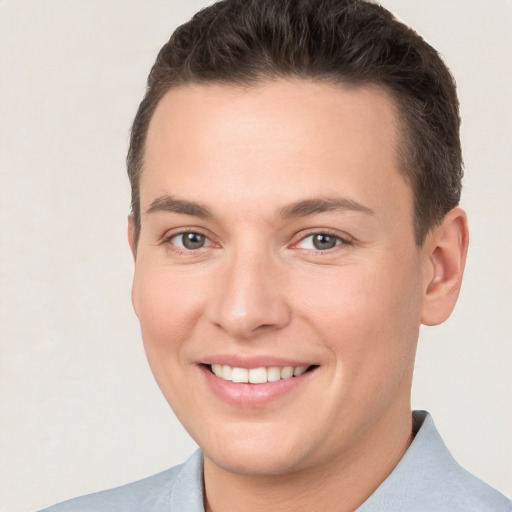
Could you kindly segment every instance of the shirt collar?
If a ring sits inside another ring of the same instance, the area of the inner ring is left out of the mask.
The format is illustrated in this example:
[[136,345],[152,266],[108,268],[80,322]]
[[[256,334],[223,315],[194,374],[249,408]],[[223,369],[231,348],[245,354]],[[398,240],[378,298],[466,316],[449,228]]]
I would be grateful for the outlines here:
[[449,486],[450,474],[461,471],[460,467],[450,454],[439,434],[429,413],[425,411],[413,411],[413,422],[414,428],[417,432],[410,446],[400,461],[392,472],[370,497],[358,508],[356,512],[380,512],[384,511],[403,512],[417,511],[424,510],[449,510],[444,508],[430,508],[436,500],[436,495],[442,499],[446,499],[450,494]]
[[[393,471],[371,496],[358,508],[356,512],[381,512],[385,511],[404,512],[419,510],[420,504],[432,503],[432,492],[445,493],[450,471],[460,471],[460,468],[449,452],[436,429],[432,418],[426,411],[414,411],[413,416],[413,424],[417,432],[408,450]],[[204,512],[203,455],[198,449],[183,465],[174,483],[171,497],[170,510],[179,510],[183,512]]]

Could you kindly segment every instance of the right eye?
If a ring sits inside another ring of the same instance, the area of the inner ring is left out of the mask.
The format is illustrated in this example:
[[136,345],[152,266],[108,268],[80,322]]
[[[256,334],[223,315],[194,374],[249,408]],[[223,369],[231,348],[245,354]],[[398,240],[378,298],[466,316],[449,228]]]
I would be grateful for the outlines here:
[[297,246],[306,249],[311,249],[321,251],[325,251],[333,248],[337,246],[342,244],[343,242],[340,238],[327,233],[314,233],[301,240]]
[[208,238],[204,235],[200,233],[196,232],[182,232],[184,233],[179,233],[169,238],[168,241],[175,246],[180,249],[187,250],[195,250],[200,249],[206,246],[212,245]]

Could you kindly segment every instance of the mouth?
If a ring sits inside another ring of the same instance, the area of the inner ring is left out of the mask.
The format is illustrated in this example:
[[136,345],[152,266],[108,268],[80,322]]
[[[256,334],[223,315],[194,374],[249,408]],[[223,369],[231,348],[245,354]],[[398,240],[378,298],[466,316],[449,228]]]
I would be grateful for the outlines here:
[[317,367],[316,365],[290,366],[284,366],[282,367],[276,366],[252,368],[234,367],[229,365],[215,364],[207,364],[206,366],[212,374],[223,380],[235,383],[248,384],[262,384],[276,382],[300,376],[305,373],[311,371]]

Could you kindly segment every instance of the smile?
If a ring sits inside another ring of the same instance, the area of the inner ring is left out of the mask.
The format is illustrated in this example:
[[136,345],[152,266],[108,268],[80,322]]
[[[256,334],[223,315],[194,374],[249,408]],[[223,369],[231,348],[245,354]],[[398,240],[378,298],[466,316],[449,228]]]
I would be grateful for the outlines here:
[[211,364],[210,369],[213,374],[221,379],[235,383],[239,383],[262,384],[270,382],[274,382],[299,376],[306,372],[311,367],[306,365],[294,367],[290,366],[280,367],[261,367],[248,369],[240,367],[233,367],[228,365],[216,364]]

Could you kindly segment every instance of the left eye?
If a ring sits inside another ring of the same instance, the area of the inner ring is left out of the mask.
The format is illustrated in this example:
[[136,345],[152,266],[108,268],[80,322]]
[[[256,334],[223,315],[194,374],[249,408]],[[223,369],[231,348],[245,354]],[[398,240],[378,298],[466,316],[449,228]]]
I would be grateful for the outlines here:
[[194,250],[202,248],[207,245],[209,241],[206,236],[200,233],[194,232],[186,232],[175,235],[169,239],[171,243],[179,248],[189,250]]
[[323,251],[331,249],[343,243],[342,239],[336,236],[326,233],[317,233],[304,237],[296,246],[302,249],[316,250]]

